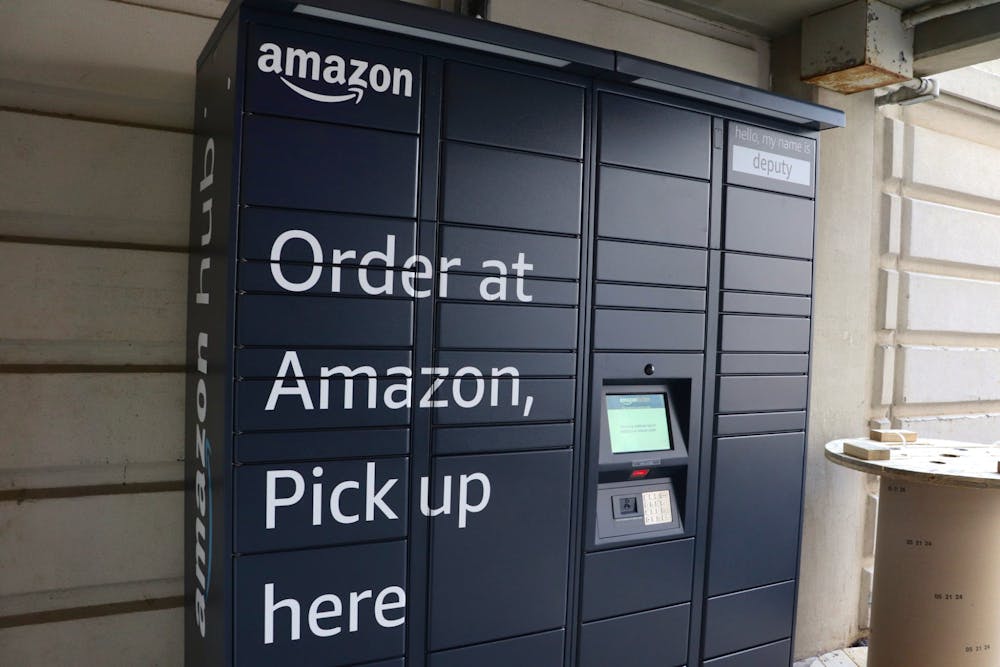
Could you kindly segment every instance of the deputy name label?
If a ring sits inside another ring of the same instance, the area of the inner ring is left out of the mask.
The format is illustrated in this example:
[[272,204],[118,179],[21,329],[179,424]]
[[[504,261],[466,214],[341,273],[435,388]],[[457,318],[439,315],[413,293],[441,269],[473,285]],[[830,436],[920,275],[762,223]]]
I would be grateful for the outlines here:
[[[816,142],[809,138],[792,135],[733,122],[730,126],[730,175],[742,174],[784,183],[788,187],[776,189],[797,194],[808,194],[800,188],[811,188],[816,152]],[[751,182],[746,184],[757,185]]]
[[740,146],[733,146],[732,170],[771,179],[786,181],[806,186],[811,184],[811,164],[806,161],[773,153]]

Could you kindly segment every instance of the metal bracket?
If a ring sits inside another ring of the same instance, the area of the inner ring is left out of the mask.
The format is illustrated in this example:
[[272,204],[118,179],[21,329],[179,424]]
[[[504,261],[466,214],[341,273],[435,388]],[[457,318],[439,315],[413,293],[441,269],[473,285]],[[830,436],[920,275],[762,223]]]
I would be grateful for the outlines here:
[[939,82],[930,78],[917,78],[902,84],[895,90],[886,94],[875,97],[875,107],[894,104],[909,105],[934,100],[940,96],[940,89]]
[[455,13],[463,16],[467,16],[480,19],[488,19],[489,0],[449,0],[451,1],[442,3],[442,8],[449,8]]

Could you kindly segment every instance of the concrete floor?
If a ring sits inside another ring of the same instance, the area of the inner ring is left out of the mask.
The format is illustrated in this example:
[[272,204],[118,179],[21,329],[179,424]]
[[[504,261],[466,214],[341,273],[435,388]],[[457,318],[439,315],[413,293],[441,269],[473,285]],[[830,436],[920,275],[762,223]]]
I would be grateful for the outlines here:
[[867,647],[861,647],[859,648],[848,648],[831,652],[817,657],[808,658],[804,660],[794,663],[793,667],[866,667],[867,663],[867,655],[868,651]]

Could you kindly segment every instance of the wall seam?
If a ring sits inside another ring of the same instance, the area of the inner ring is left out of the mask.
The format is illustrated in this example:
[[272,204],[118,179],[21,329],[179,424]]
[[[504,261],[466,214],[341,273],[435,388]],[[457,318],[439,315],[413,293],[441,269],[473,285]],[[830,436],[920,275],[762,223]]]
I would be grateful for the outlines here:
[[98,617],[179,608],[184,607],[184,595],[159,598],[69,608],[36,612],[0,617],[0,629],[22,626],[44,624],[94,618]]

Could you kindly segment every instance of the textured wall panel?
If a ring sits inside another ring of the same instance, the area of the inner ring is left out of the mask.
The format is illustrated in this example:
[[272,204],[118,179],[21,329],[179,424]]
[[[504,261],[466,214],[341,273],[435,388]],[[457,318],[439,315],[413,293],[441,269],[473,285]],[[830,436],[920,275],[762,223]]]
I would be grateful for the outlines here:
[[1000,164],[1000,149],[924,128],[911,126],[907,129],[912,133],[912,161],[910,181],[915,185],[947,190],[966,195],[991,199],[1000,199],[1000,179],[987,177],[987,174],[995,173],[996,164]]
[[183,554],[178,545],[182,543],[182,512],[181,491],[177,492],[105,495],[0,503],[0,525],[4,525],[4,566],[0,575],[0,596],[34,591],[54,590],[177,577],[182,574]]
[[901,354],[903,379],[901,403],[932,403],[986,401],[1000,400],[1000,349],[947,348],[935,347],[902,347]]
[[[0,243],[0,303],[4,303],[4,315],[0,320],[0,338],[50,350],[47,361],[53,363],[95,363],[86,357],[87,345],[117,345],[119,364],[183,364],[184,329],[186,300],[186,256],[180,253],[14,243]],[[18,363],[17,357],[5,355],[8,363]]]
[[192,139],[186,134],[9,112],[0,112],[0,197],[0,235],[81,241],[186,246]]
[[913,331],[930,331],[985,334],[1000,334],[1000,310],[995,306],[1000,303],[1000,282],[995,282],[938,276],[930,274],[909,272],[903,274],[902,298],[906,301],[906,316],[904,328]]
[[178,667],[183,664],[183,643],[179,640],[183,632],[183,609],[179,608],[129,614],[122,614],[45,624],[0,629],[0,660],[9,665],[57,667],[79,667],[83,665],[111,665],[155,667]]
[[905,254],[913,258],[959,263],[985,267],[1000,267],[1000,216],[914,199],[905,199],[904,218],[909,233],[905,235]]
[[[72,482],[74,467],[110,467],[101,483],[119,483],[132,481],[130,469],[149,463],[176,462],[183,457],[184,386],[182,373],[33,373],[29,374],[0,374],[0,421],[3,425],[3,445],[0,449],[0,485],[9,489],[9,478],[18,476],[18,471],[46,469],[70,469],[64,476]],[[96,480],[80,470],[76,475],[78,484],[93,484]],[[178,468],[175,480],[182,479]]]
[[4,20],[0,25],[0,105],[119,121],[184,128],[190,127],[193,120],[195,59],[214,27],[214,20],[183,13],[150,9],[132,4],[105,0],[11,0],[4,3]]
[[906,417],[898,419],[900,428],[915,430],[923,437],[938,438],[983,443],[992,443],[1000,441],[1000,413],[980,413],[978,414],[967,414],[920,417]]

